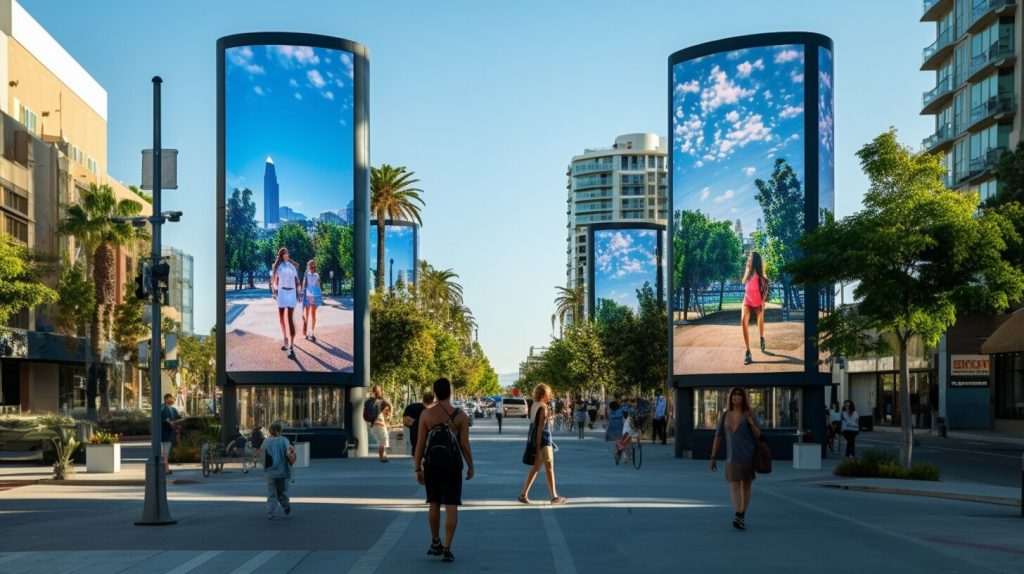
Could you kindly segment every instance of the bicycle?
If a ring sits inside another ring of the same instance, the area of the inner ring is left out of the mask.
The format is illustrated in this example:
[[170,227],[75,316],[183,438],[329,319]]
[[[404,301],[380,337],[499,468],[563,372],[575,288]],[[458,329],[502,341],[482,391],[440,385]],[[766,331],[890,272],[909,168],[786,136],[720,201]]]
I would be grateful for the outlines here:
[[[634,469],[639,470],[642,464],[643,454],[642,442],[639,440],[631,440],[628,446],[629,452],[627,458],[631,460]],[[616,465],[619,465],[625,453],[625,449],[619,449],[616,444],[614,459]]]

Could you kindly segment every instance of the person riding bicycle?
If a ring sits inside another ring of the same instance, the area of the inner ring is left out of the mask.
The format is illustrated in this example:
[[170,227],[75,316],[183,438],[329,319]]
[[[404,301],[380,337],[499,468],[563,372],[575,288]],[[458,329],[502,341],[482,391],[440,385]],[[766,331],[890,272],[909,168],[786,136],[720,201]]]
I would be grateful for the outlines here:
[[616,447],[617,453],[622,455],[624,462],[629,460],[627,448],[633,440],[639,440],[639,430],[632,425],[636,416],[626,412],[623,416],[623,424],[621,437],[616,443]]

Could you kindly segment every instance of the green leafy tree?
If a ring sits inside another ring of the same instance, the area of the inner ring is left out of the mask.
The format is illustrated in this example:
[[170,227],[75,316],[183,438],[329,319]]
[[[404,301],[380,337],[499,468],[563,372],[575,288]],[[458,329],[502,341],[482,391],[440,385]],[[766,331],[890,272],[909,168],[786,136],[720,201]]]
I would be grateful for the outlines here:
[[612,299],[598,298],[595,306],[594,321],[601,325],[614,325],[619,326],[624,324],[633,317],[633,310],[628,306],[619,304]]
[[306,229],[300,224],[296,222],[286,222],[279,227],[274,238],[274,245],[275,259],[277,250],[282,247],[287,248],[290,258],[295,265],[300,279],[304,276],[307,262],[315,257],[313,244]]
[[728,221],[712,222],[708,231],[707,256],[707,280],[719,283],[719,312],[723,307],[725,286],[730,281],[739,280],[744,268],[741,240]]
[[[60,227],[61,234],[74,236],[84,248],[87,264],[91,271],[95,303],[93,317],[90,323],[90,348],[92,359],[95,363],[102,363],[102,350],[110,335],[114,306],[119,287],[116,283],[116,252],[119,247],[136,245],[149,239],[149,232],[144,228],[136,228],[123,219],[138,216],[144,208],[140,202],[130,199],[118,199],[110,186],[91,184],[89,189],[81,192],[78,201],[68,206]],[[106,366],[100,364],[98,369],[89,371],[95,374],[101,399],[101,407],[105,412],[110,408],[107,390]],[[87,408],[91,416],[94,412],[94,404],[90,400]]]
[[854,294],[858,301],[856,314],[834,313],[832,321],[853,323],[836,345],[858,332],[894,333],[898,347],[902,436],[900,444],[900,464],[907,469],[911,468],[913,440],[909,382],[908,343],[916,334],[929,347],[933,347],[962,311],[1001,312],[1024,294],[1024,273],[1001,257],[1008,246],[1002,234],[1006,227],[1005,217],[995,212],[977,213],[977,195],[947,191],[940,178],[946,173],[939,157],[915,152],[899,144],[893,128],[859,149],[858,156],[870,182],[862,211],[834,222],[828,222],[799,242],[807,257],[789,264],[787,270],[798,284],[828,284],[846,281],[858,281]]
[[[201,337],[193,335],[181,337],[178,343],[178,354],[179,362],[184,381],[190,392],[188,396],[196,398],[201,397],[214,397],[216,345],[216,328],[212,328],[207,337]],[[190,411],[198,412],[194,401]]]
[[[148,340],[150,336],[150,323],[144,321],[143,312],[145,304],[142,300],[136,298],[134,293],[135,283],[131,282],[123,285],[123,298],[120,304],[115,305],[112,326],[112,338],[117,356],[121,358],[127,358],[128,362],[135,364],[139,362],[138,349],[138,344],[143,341]],[[101,393],[100,418],[108,418],[109,398],[105,399]],[[123,377],[124,369],[118,369],[114,371],[116,377]],[[109,392],[109,389],[102,389],[103,393]]]
[[755,196],[764,214],[764,228],[771,242],[773,262],[782,272],[779,277],[783,288],[783,307],[790,309],[802,307],[793,284],[792,276],[785,271],[786,266],[801,257],[798,242],[804,232],[804,193],[800,182],[794,170],[785,159],[778,158],[775,162],[771,177],[767,180],[755,179],[755,185],[759,191]]
[[462,285],[455,281],[460,276],[451,269],[437,269],[422,259],[419,263],[419,274],[416,295],[420,304],[430,317],[442,324],[447,324],[451,319],[451,313],[454,308],[462,308],[464,302]]
[[370,349],[372,370],[371,377],[374,383],[379,384],[392,396],[403,386],[410,383],[418,384],[429,379],[436,365],[435,352],[436,341],[434,332],[436,328],[429,317],[411,299],[391,293],[376,292],[370,296],[371,334]]
[[421,224],[420,207],[425,204],[419,194],[423,191],[413,186],[420,181],[413,178],[414,172],[409,171],[403,166],[394,167],[388,164],[384,164],[379,167],[371,167],[371,211],[376,219],[377,244],[376,267],[378,271],[376,279],[376,291],[383,291],[385,286],[385,223],[387,219],[408,221]]
[[60,331],[67,335],[78,337],[85,337],[87,328],[95,310],[95,290],[86,277],[84,270],[80,264],[76,263],[72,265],[66,265],[58,283],[57,289],[59,300],[55,321]]
[[713,224],[706,214],[699,211],[681,210],[674,213],[675,222],[673,240],[673,283],[675,288],[674,299],[677,308],[682,310],[684,321],[691,309],[694,293],[706,287],[712,274],[710,265],[708,248],[711,243]]
[[0,233],[0,326],[5,325],[11,317],[24,309],[28,309],[41,305],[56,302],[59,296],[58,292],[41,283],[37,270],[33,253],[30,249],[16,242],[6,233]]
[[259,225],[256,219],[256,205],[252,198],[253,192],[247,188],[240,190],[236,188],[229,199],[226,208],[226,231],[225,254],[228,267],[234,276],[236,289],[242,288],[247,277],[249,289],[255,287],[253,276],[260,262],[259,237]]
[[[322,221],[318,221],[313,230],[313,239],[314,257],[321,280],[326,285],[330,284],[332,271],[337,280],[341,280],[347,264],[351,265],[351,250],[344,254],[342,249],[346,234],[351,238],[351,228],[347,228],[337,224]],[[343,259],[343,255],[348,255],[348,262]],[[333,284],[327,289],[333,292]]]
[[555,311],[551,318],[552,324],[552,329],[554,329],[554,325],[557,319],[561,333],[564,327],[567,317],[573,322],[580,320],[584,317],[584,307],[586,303],[586,295],[585,286],[581,285],[573,287],[568,287],[556,286]]
[[1024,143],[1019,143],[1014,151],[1003,153],[997,164],[997,171],[998,191],[996,195],[988,199],[988,206],[994,206],[1013,202],[1024,203]]

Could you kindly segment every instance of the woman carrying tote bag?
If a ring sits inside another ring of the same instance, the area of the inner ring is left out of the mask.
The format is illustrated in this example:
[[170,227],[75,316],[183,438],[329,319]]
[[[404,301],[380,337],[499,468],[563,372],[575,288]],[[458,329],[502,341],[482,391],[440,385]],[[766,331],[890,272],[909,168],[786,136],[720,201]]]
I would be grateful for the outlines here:
[[[533,445],[533,458],[531,468],[528,472],[523,489],[517,500],[525,505],[530,503],[528,496],[533,483],[543,464],[545,468],[545,476],[547,480],[551,496],[550,504],[561,504],[566,502],[566,498],[558,495],[556,490],[554,470],[554,450],[549,428],[550,410],[547,404],[551,399],[552,395],[551,388],[546,384],[538,384],[533,391],[534,404],[531,408],[531,431],[529,439]],[[523,461],[528,464],[531,456],[530,448],[528,444]]]
[[755,468],[754,461],[758,446],[757,442],[761,436],[761,431],[755,421],[744,389],[737,387],[729,392],[729,407],[719,418],[712,448],[710,465],[712,472],[717,472],[717,454],[724,435],[727,449],[725,478],[729,483],[735,514],[732,524],[738,530],[745,530],[745,514],[749,505],[753,481],[755,477]]

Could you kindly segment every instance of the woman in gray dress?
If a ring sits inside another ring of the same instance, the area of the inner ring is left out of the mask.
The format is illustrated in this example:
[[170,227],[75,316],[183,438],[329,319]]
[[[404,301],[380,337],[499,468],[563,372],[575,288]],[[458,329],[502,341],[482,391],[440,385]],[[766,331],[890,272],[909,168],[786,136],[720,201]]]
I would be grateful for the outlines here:
[[729,392],[729,409],[721,414],[717,426],[711,453],[711,472],[717,472],[717,454],[724,435],[727,449],[725,478],[730,484],[732,501],[735,512],[733,526],[740,530],[745,529],[745,513],[749,505],[752,483],[755,477],[753,460],[757,441],[760,437],[761,431],[755,421],[744,389],[737,387]]

